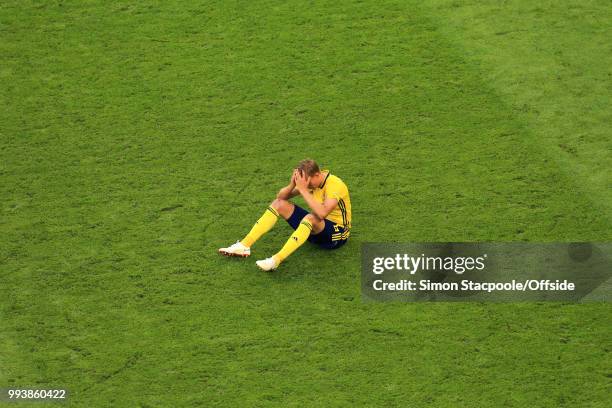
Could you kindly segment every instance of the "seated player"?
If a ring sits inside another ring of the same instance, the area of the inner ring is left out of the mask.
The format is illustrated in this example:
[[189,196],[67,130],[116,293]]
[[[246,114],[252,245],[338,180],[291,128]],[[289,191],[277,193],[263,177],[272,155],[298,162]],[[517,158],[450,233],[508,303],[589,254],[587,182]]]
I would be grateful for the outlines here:
[[[249,257],[251,246],[274,226],[279,216],[283,217],[295,231],[294,231],[280,251],[270,257],[256,262],[257,266],[265,271],[270,271],[275,269],[307,240],[325,249],[336,249],[345,244],[350,234],[351,220],[351,204],[348,189],[344,182],[338,177],[325,170],[321,171],[314,160],[307,159],[300,162],[297,168],[293,172],[290,183],[279,191],[276,198],[270,205],[248,233],[243,239],[228,247],[219,249],[219,253],[228,256]],[[294,196],[301,195],[311,209],[310,213],[290,201]]]

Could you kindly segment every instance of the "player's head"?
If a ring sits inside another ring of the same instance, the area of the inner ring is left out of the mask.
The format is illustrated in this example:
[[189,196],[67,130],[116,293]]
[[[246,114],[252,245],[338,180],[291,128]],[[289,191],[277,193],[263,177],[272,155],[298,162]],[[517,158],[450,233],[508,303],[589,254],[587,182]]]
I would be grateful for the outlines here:
[[314,160],[310,159],[304,159],[298,164],[297,169],[310,179],[309,187],[313,189],[317,187],[322,183],[323,179],[319,166]]

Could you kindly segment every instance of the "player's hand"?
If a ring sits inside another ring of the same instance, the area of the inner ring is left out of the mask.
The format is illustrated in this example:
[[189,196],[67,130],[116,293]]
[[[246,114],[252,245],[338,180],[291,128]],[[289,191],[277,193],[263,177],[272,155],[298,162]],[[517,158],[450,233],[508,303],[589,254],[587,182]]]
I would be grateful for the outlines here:
[[304,174],[302,172],[298,172],[295,177],[295,182],[296,186],[299,191],[307,190],[309,185],[310,179],[309,175],[308,177]]
[[290,182],[290,186],[293,188],[295,188],[296,184],[296,175],[299,174],[299,170],[298,169],[294,169],[292,174]]

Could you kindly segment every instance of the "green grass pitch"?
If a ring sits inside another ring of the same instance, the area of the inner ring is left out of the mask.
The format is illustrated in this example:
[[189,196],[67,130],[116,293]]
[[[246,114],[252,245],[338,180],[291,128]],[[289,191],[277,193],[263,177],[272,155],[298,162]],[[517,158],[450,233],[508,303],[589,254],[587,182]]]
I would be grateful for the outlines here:
[[[182,407],[190,406],[609,407],[612,371],[610,304],[594,304],[374,304],[362,302],[359,290],[360,245],[364,242],[479,241],[607,241],[611,240],[612,3],[604,1],[318,1],[185,1],[1,1],[0,7],[0,387],[68,388],[68,406]],[[254,255],[246,260],[220,258],[215,250],[242,237],[289,177],[292,166],[303,157],[313,157],[347,182],[353,204],[353,234],[346,247],[328,254],[306,245],[273,274],[258,272],[253,261],[274,252],[291,233],[284,221],[253,248]]]

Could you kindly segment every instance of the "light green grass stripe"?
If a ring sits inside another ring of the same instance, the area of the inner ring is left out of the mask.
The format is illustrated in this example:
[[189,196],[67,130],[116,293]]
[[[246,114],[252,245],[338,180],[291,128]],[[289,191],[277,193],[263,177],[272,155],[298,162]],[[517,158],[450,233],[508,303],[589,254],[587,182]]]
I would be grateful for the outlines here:
[[533,3],[522,1],[501,2],[491,1],[477,2],[438,0],[426,3],[429,17],[439,23],[440,30],[448,40],[460,48],[468,61],[482,65],[481,73],[487,85],[503,96],[509,109],[526,124],[531,139],[547,157],[557,163],[565,177],[574,180],[567,187],[575,190],[586,196],[600,212],[600,216],[612,221],[612,109],[611,74],[612,58],[609,24],[612,17],[612,3],[605,1],[576,1]]

